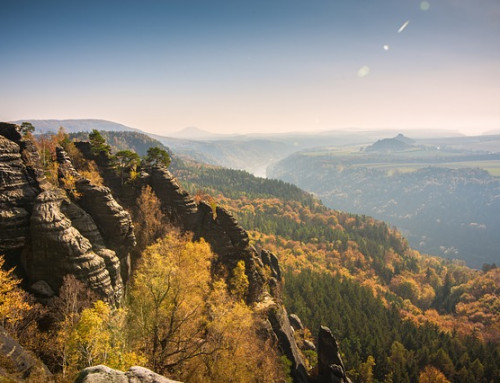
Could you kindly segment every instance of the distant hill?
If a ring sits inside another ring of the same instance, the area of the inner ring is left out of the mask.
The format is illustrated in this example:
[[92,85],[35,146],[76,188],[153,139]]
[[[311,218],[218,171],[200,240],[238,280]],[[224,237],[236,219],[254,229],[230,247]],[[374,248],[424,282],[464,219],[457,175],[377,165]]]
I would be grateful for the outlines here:
[[[353,213],[369,215],[397,226],[407,237],[412,247],[427,253],[465,260],[469,266],[480,268],[483,263],[498,263],[500,242],[498,234],[498,218],[500,214],[500,178],[493,176],[500,173],[500,153],[461,152],[455,149],[446,151],[441,148],[414,146],[411,150],[386,152],[366,152],[316,151],[296,153],[277,163],[269,169],[268,175],[296,185],[315,194],[329,207]],[[483,166],[484,170],[476,167]]]
[[12,123],[20,124],[23,122],[30,122],[35,128],[35,132],[38,133],[57,132],[62,125],[68,133],[73,133],[85,131],[86,132],[96,129],[102,131],[131,131],[140,132],[140,130],[117,123],[111,121],[95,119],[75,119],[59,120],[55,119],[41,120],[26,119],[22,120],[12,121]]
[[402,134],[398,134],[395,138],[388,138],[379,140],[372,145],[368,147],[364,150],[368,152],[389,151],[402,151],[407,149],[411,147],[415,141],[407,137]]
[[187,127],[179,131],[169,134],[170,137],[186,139],[195,139],[193,140],[209,139],[217,137],[218,135],[205,130],[200,129],[196,127]]
[[496,129],[488,131],[487,131],[482,134],[484,135],[500,135],[500,129]]

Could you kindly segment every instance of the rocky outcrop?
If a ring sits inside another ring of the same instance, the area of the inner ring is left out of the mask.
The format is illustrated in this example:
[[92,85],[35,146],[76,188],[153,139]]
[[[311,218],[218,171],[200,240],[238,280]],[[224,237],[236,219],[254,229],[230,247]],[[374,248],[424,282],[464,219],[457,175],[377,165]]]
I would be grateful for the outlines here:
[[281,282],[282,278],[281,270],[278,259],[275,254],[271,252],[264,249],[263,249],[260,254],[263,264],[269,267],[271,271],[271,277],[273,277],[277,282]]
[[194,231],[197,221],[197,213],[198,209],[194,200],[190,197],[188,193],[181,188],[172,175],[166,168],[159,166],[155,166],[150,169],[149,175],[149,179],[146,180],[155,192],[162,204],[162,209],[172,222],[186,230]]
[[21,251],[25,244],[31,211],[36,197],[42,189],[38,181],[42,179],[38,171],[34,171],[34,164],[26,164],[26,159],[36,160],[34,153],[27,152],[33,149],[22,138],[16,126],[11,124],[0,123],[0,254],[5,254],[9,259],[9,265],[15,266],[19,261]]
[[299,330],[303,330],[304,328],[304,327],[300,318],[295,314],[290,314],[289,316],[289,320],[291,325],[296,331]]
[[[275,340],[282,352],[292,363],[291,372],[295,383],[318,382],[332,383],[337,382],[347,382],[338,351],[332,345],[336,345],[335,341],[328,343],[325,336],[321,339],[322,349],[318,349],[323,366],[319,377],[308,377],[303,358],[294,337],[294,331],[284,306],[280,303],[282,275],[277,257],[269,251],[263,250],[259,252],[249,245],[249,238],[247,233],[228,211],[220,207],[214,208],[203,201],[198,204],[182,189],[168,170],[160,165],[142,169],[136,188],[136,196],[141,188],[149,184],[160,201],[162,210],[173,225],[194,233],[194,239],[203,238],[211,245],[212,249],[217,255],[215,269],[220,265],[230,272],[241,259],[245,262],[245,271],[249,280],[249,290],[247,301],[256,305],[263,318],[262,327],[259,332],[266,338]],[[108,159],[104,155],[97,158],[93,157],[87,144],[81,142],[78,146],[87,157],[96,160],[106,184],[123,200],[132,203],[136,200],[126,194]],[[303,328],[301,322],[292,316],[296,330]],[[315,349],[314,343],[308,342],[307,349]]]
[[46,366],[42,362],[27,351],[0,326],[0,381],[17,382],[25,381],[31,378],[39,378],[39,381],[53,382],[54,378]]
[[283,305],[279,305],[277,304],[268,311],[268,319],[278,340],[279,347],[281,351],[292,363],[291,369],[291,373],[294,383],[305,383],[309,382],[309,378],[305,366],[303,358],[298,348],[294,337],[292,328],[290,324],[286,310]]
[[317,349],[318,355],[318,374],[317,383],[347,383],[351,381],[346,376],[346,371],[339,352],[339,347],[337,341],[328,327],[321,326],[318,337],[318,345]]
[[119,271],[119,261],[114,252],[104,247],[104,242],[93,220],[90,215],[70,201],[62,190],[56,189],[43,192],[37,197],[30,221],[31,249],[24,252],[23,263],[30,280],[34,282],[43,281],[48,284],[53,291],[58,291],[66,274],[73,274],[78,279],[88,284],[91,289],[108,301],[113,302],[121,297],[123,287]]
[[108,187],[93,184],[87,179],[81,176],[74,168],[66,152],[59,146],[56,150],[59,167],[59,177],[63,179],[71,175],[75,180],[75,187],[76,191],[79,196],[78,203],[93,219],[107,247],[113,250],[120,260],[121,280],[127,280],[130,274],[130,251],[136,244],[133,224],[130,215],[122,206],[117,203]]
[[113,369],[103,365],[97,365],[99,366],[90,367],[81,371],[74,383],[180,383],[180,382],[172,380],[157,374],[146,368],[137,366],[131,367],[128,371],[124,372]]

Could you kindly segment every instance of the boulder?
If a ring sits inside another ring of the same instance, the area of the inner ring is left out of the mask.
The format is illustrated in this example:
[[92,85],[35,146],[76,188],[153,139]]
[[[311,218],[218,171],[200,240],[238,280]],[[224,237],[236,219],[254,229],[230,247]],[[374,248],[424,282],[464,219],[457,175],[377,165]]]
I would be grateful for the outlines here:
[[180,383],[180,382],[172,380],[157,374],[146,368],[136,366],[132,367],[126,372],[115,370],[103,365],[97,365],[99,366],[89,367],[81,371],[74,383]]

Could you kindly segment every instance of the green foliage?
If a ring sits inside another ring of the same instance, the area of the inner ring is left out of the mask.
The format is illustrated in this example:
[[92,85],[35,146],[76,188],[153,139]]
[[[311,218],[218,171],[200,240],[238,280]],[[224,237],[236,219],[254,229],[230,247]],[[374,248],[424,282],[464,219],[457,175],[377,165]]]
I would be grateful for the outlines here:
[[285,377],[284,381],[287,383],[292,383],[293,381],[291,376],[291,372],[292,362],[285,356],[287,355],[283,355],[280,357],[281,365],[282,363],[282,368],[284,372]]
[[167,151],[161,148],[156,146],[157,147],[151,147],[147,150],[147,154],[145,160],[146,163],[150,165],[159,165],[167,167],[170,165],[171,161],[170,157]]
[[[417,382],[421,369],[430,364],[434,365],[440,370],[453,382],[462,382],[455,372],[463,368],[459,375],[465,376],[484,377],[485,381],[500,381],[500,350],[496,344],[484,343],[473,337],[460,338],[455,335],[441,332],[437,327],[429,324],[418,327],[411,322],[402,320],[396,307],[386,308],[380,300],[373,297],[372,291],[351,280],[303,269],[300,273],[285,272],[285,303],[289,311],[297,313],[307,327],[315,329],[324,324],[330,327],[341,344],[340,348],[345,355],[344,360],[347,370],[368,373],[367,361],[370,356],[374,357],[373,374],[375,380],[383,381],[385,377],[392,376],[392,382]],[[478,360],[473,369],[469,359]],[[467,357],[462,356],[467,351]]]
[[111,147],[110,146],[106,144],[106,140],[98,130],[94,129],[89,133],[88,138],[89,142],[90,142],[92,154],[96,156],[100,155],[102,153],[105,155],[110,155],[111,151]]
[[29,134],[31,134],[35,131],[35,127],[29,122],[22,122],[21,127],[21,134],[23,134],[25,136]]
[[131,175],[133,175],[141,161],[140,156],[136,153],[132,151],[128,150],[121,150],[115,154],[114,159],[117,167],[117,171],[121,179],[121,182],[123,185],[125,173],[129,172],[128,173],[128,177],[132,179]]
[[[163,149],[168,150],[165,146],[158,141],[142,133],[134,132],[112,131],[100,131],[100,133],[105,139],[107,143],[115,153],[124,150],[130,150],[137,153],[140,156],[145,156],[148,148],[156,146],[160,147]],[[88,137],[87,133],[82,132],[78,133],[72,133],[69,135],[71,139],[78,141],[86,141]]]
[[175,164],[173,170],[178,178],[189,191],[195,194],[198,188],[205,189],[208,194],[213,194],[222,193],[225,197],[236,199],[244,196],[253,199],[257,198],[274,197],[282,199],[286,201],[296,201],[301,202],[304,206],[313,207],[325,210],[312,195],[300,189],[296,186],[279,180],[267,179],[256,177],[245,171],[201,165],[202,164],[192,165],[185,162]]

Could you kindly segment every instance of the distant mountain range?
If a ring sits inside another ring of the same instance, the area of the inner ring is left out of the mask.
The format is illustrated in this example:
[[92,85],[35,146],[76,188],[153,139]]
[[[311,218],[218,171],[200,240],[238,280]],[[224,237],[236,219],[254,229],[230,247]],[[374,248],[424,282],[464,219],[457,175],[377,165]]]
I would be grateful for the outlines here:
[[12,123],[19,124],[23,122],[30,122],[36,129],[35,133],[57,132],[62,125],[68,133],[73,133],[85,131],[90,131],[94,129],[105,131],[129,131],[142,132],[141,130],[133,128],[117,123],[105,120],[93,119],[75,119],[59,120],[55,119],[41,120],[26,119],[24,120],[11,121]]
[[491,140],[475,142],[485,137],[481,136],[475,138],[467,137],[455,131],[443,130],[419,130],[405,131],[405,136],[394,130],[365,131],[360,129],[354,129],[305,132],[238,134],[231,135],[214,133],[195,127],[188,127],[176,132],[161,135],[149,133],[115,122],[97,119],[41,120],[28,119],[24,120],[12,121],[19,124],[25,121],[31,122],[36,128],[35,133],[56,132],[61,125],[70,133],[87,132],[93,129],[104,131],[128,131],[144,133],[170,148],[175,154],[188,156],[198,161],[230,168],[245,170],[257,176],[265,177],[269,166],[286,157],[298,151],[316,148],[358,148],[368,147],[378,140],[383,140],[394,135],[398,141],[405,140],[409,135],[420,143],[440,146],[461,146],[474,145],[480,148],[487,144],[493,149],[495,145]]

